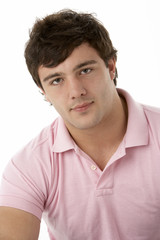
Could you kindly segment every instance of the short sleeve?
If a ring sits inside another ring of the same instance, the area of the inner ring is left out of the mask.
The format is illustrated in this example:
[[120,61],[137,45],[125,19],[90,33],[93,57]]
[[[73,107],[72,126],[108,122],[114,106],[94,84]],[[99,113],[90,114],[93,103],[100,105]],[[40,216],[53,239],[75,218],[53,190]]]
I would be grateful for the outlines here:
[[1,182],[0,193],[0,206],[6,206],[15,208],[23,210],[32,214],[41,219],[47,197],[48,179],[48,175],[45,168],[45,160],[43,157],[43,153],[41,158],[37,156],[36,152],[28,148],[25,148],[12,159],[7,166],[3,174]]

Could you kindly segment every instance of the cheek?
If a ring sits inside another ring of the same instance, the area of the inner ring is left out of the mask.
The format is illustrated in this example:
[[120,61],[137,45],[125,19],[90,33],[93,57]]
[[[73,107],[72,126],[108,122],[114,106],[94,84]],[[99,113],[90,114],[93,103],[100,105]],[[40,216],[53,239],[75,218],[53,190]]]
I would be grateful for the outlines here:
[[104,95],[108,90],[109,89],[109,85],[108,81],[107,81],[102,78],[103,79],[98,79],[91,89],[95,89],[93,90],[100,94]]
[[51,102],[53,106],[56,110],[57,112],[61,114],[62,112],[63,114],[65,107],[66,109],[65,105],[66,107],[66,102],[61,95],[57,95],[59,96],[50,97],[51,101]]
[[58,103],[60,99],[59,100],[60,96],[59,98],[60,94],[59,95],[57,91],[54,91],[54,89],[51,90],[46,90],[46,96],[48,100],[53,104],[51,105],[55,105],[57,101]]
[[105,104],[109,104],[110,102],[111,100],[112,102],[113,89],[113,85],[111,80],[107,81],[103,81],[103,83],[99,84],[101,85],[97,87],[97,94],[99,94],[99,96],[104,103]]

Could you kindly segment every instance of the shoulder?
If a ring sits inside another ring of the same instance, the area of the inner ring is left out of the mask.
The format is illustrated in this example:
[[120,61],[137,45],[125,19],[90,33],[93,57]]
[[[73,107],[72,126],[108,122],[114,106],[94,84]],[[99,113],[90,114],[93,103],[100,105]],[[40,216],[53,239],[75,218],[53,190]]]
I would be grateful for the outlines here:
[[24,173],[33,175],[32,174],[33,170],[37,169],[36,173],[37,175],[41,173],[41,172],[46,173],[46,177],[50,168],[50,167],[52,155],[52,148],[54,141],[55,131],[58,120],[57,118],[53,123],[41,130],[40,133],[29,142],[16,153],[14,155],[8,165],[18,169]]
[[156,130],[160,129],[160,108],[155,107],[151,106],[145,105],[142,104],[142,106],[144,110],[144,112],[149,122],[152,123],[157,124],[154,126],[156,126],[159,128]]
[[58,123],[58,119],[55,119],[53,123],[46,127],[41,130],[37,136],[36,136],[32,139],[22,148],[14,155],[16,156],[22,154],[36,154],[37,156],[42,154],[42,150],[46,149],[46,151],[50,149],[51,149],[52,146],[54,142],[54,136],[56,135],[56,131]]
[[51,147],[54,142],[54,136],[56,135],[56,131],[59,119],[57,119],[59,118],[55,119],[53,123],[46,127],[41,130],[39,134],[35,137],[27,144],[26,145],[24,148],[25,149],[29,149],[31,151],[35,151],[40,148],[44,145],[46,146],[46,143],[49,147],[50,145]]
[[54,168],[52,162],[52,153],[51,148],[56,128],[57,120],[55,120],[51,125],[45,128],[34,138],[12,157],[12,158],[8,163],[3,173],[2,180],[2,186],[0,189],[0,196],[3,196],[4,200],[1,199],[0,204],[6,206],[6,202],[10,206],[15,208],[22,209],[35,215],[40,219],[44,206],[44,204],[47,198],[49,189],[50,189],[52,176],[54,175]]
[[160,108],[150,106],[146,105],[142,105],[144,112],[145,115],[148,123],[148,127],[150,132],[155,140],[158,142],[159,147],[160,149]]

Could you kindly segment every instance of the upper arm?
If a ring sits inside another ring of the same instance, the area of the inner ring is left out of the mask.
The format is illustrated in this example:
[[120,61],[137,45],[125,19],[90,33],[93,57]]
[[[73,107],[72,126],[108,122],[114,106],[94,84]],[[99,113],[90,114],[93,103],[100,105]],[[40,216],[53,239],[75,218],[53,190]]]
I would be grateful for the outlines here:
[[39,235],[40,224],[40,220],[35,216],[22,210],[17,209],[9,207],[0,207],[0,240],[37,240]]

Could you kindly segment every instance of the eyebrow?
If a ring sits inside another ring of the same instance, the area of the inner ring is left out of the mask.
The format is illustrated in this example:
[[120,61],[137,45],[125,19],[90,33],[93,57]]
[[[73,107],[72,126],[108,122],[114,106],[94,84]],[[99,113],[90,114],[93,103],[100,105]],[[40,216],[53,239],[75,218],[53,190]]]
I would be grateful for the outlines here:
[[[97,62],[94,60],[88,60],[90,61],[86,61],[77,65],[73,68],[73,71],[75,71],[85,66],[92,64],[96,64]],[[60,72],[56,72],[58,73],[50,74],[43,79],[43,82],[45,82],[52,78],[57,77],[59,77],[64,73]]]
[[56,73],[54,74],[50,74],[42,80],[44,81],[42,82],[45,82],[52,78],[61,76],[61,73]]
[[79,69],[85,66],[92,64],[96,64],[97,62],[94,60],[88,60],[90,61],[86,61],[75,66],[73,70],[74,71]]

